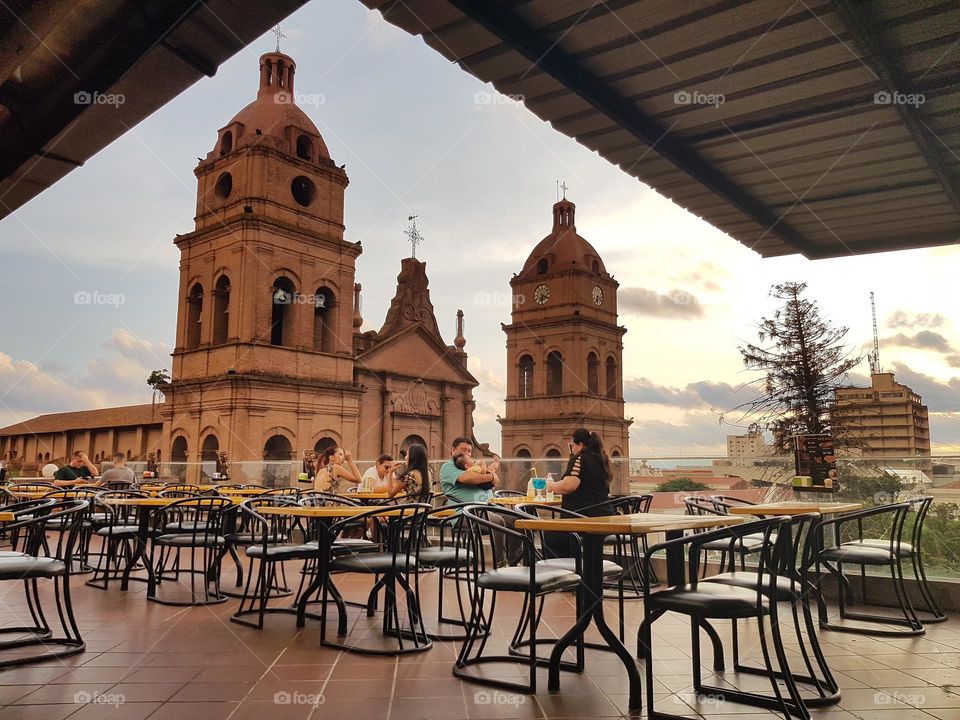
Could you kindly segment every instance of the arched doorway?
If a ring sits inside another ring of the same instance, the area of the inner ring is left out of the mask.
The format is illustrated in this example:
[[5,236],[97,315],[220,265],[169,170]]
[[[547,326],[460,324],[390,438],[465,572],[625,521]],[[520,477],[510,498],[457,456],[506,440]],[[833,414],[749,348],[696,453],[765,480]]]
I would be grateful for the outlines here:
[[399,448],[399,455],[401,460],[406,459],[407,451],[410,446],[414,444],[418,444],[422,445],[429,451],[429,447],[426,441],[419,435],[415,434],[411,434],[404,439]]
[[270,437],[265,443],[263,453],[263,484],[269,487],[282,487],[290,484],[292,469],[293,450],[290,440],[284,436],[278,434]]
[[217,436],[213,434],[210,434],[205,437],[201,446],[201,476],[206,479],[212,478],[219,470],[218,464],[219,448],[219,442]]
[[171,446],[170,461],[170,476],[180,481],[185,481],[187,468],[188,447],[186,438],[182,436],[177,436],[173,441]]

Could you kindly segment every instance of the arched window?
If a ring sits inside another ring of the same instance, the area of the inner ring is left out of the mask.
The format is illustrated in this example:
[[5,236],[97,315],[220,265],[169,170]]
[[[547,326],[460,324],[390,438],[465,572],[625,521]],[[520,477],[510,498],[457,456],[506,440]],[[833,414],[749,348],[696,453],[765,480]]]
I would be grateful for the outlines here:
[[533,397],[534,393],[534,363],[533,358],[529,355],[523,355],[520,359],[518,365],[518,397],[523,398]]
[[399,451],[402,457],[405,457],[410,446],[414,444],[419,444],[428,449],[429,447],[425,440],[419,435],[414,434],[406,437],[401,444],[399,448]]
[[600,265],[598,260],[593,260],[592,265],[592,270],[593,274],[600,274]]
[[314,297],[313,350],[328,353],[335,352],[336,347],[335,306],[335,297],[332,291],[325,286],[317,289]]
[[230,299],[230,281],[226,275],[221,275],[216,282],[213,292],[213,323],[212,344],[222,344],[227,341],[229,321]]
[[587,359],[587,381],[588,393],[592,395],[599,395],[599,359],[595,352],[589,352]]
[[209,434],[203,441],[201,451],[201,460],[205,462],[216,461],[218,457],[219,449],[219,442],[217,436],[213,434]]
[[561,454],[559,450],[555,448],[548,449],[545,454],[545,457],[550,458],[557,458],[561,456]]
[[618,394],[618,386],[619,382],[617,362],[614,357],[610,356],[606,361],[605,375],[606,395],[609,398],[616,398]]
[[37,456],[36,461],[38,462],[42,462],[43,460],[43,458],[42,453],[38,453]]
[[542,275],[547,273],[549,266],[548,259],[544,258],[539,260],[537,266],[537,274]]
[[562,394],[563,388],[563,361],[561,353],[557,351],[551,351],[547,357],[547,395],[558,395]]
[[224,134],[222,138],[220,154],[221,156],[226,154],[232,151],[233,141],[233,136],[232,131],[227,130]]
[[515,456],[519,458],[530,458],[531,454],[529,450],[525,448],[521,448],[516,451]]
[[272,306],[271,321],[271,344],[277,346],[289,346],[293,344],[294,329],[293,324],[292,309],[295,298],[295,289],[292,282],[287,277],[280,277],[274,283],[271,289],[271,302]]
[[50,460],[50,453],[48,452],[44,454],[44,460],[45,462],[49,462]]
[[185,338],[185,345],[187,349],[193,349],[199,347],[202,325],[203,295],[203,289],[201,283],[196,283],[191,289],[187,299],[187,324]]
[[332,447],[337,447],[337,442],[333,438],[329,437],[323,437],[317,441],[314,447],[314,452],[318,454],[322,454],[327,448]]
[[313,144],[310,138],[305,135],[301,135],[297,138],[296,149],[296,155],[300,158],[310,161],[313,157]]
[[179,436],[174,439],[171,448],[171,462],[186,462],[188,452],[187,441],[183,436]]
[[277,434],[271,437],[265,443],[263,452],[264,460],[269,461],[290,461],[293,457],[293,453],[290,441],[285,436]]

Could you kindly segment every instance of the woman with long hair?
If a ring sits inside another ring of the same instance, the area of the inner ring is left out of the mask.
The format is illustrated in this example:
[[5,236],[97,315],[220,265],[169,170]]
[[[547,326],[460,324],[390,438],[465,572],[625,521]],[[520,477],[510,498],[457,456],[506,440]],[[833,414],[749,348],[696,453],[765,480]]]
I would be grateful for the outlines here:
[[[610,461],[604,450],[602,440],[598,434],[582,427],[573,432],[570,444],[571,456],[562,478],[558,481],[548,483],[547,491],[561,495],[561,508],[590,516],[601,516],[614,514],[608,503],[612,476]],[[574,554],[570,536],[564,533],[545,533],[544,541],[546,554],[556,557],[568,557]]]
[[318,491],[336,493],[341,492],[341,482],[345,480],[354,484],[359,484],[362,476],[349,451],[337,446],[332,446],[325,449],[318,459],[318,466],[314,480],[313,490]]
[[426,446],[414,442],[407,450],[406,464],[394,468],[390,476],[390,483],[388,491],[391,498],[401,493],[405,494],[410,501],[421,502],[429,498],[431,489],[429,470],[429,461]]

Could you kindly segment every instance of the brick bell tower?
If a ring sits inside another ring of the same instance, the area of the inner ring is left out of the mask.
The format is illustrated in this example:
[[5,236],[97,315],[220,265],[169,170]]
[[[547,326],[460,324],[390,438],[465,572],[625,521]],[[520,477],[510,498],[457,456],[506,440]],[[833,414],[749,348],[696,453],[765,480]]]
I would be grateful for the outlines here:
[[220,449],[228,452],[232,460],[290,460],[323,438],[353,444],[356,440],[360,389],[354,385],[353,334],[355,262],[362,248],[344,239],[344,193],[349,181],[345,171],[334,163],[316,126],[296,104],[294,90],[296,64],[292,58],[277,51],[260,57],[257,97],[218,131],[216,145],[195,168],[198,184],[195,230],[174,240],[181,253],[179,310],[171,382],[165,394],[164,425],[171,443],[170,461],[210,461]]
[[508,373],[505,417],[501,418],[503,456],[542,458],[568,456],[567,444],[572,430],[582,425],[600,434],[610,457],[626,457],[629,453],[628,429],[630,422],[625,419],[621,376],[624,327],[617,325],[617,281],[609,274],[595,248],[575,231],[575,204],[564,198],[553,206],[553,231],[533,249],[520,272],[509,281],[514,300],[511,324],[502,326],[507,337]]

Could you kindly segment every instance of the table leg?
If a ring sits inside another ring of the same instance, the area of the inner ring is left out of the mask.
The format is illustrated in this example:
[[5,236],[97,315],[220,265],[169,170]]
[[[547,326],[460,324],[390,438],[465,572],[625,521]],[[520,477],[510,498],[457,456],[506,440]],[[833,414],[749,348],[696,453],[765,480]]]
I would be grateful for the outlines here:
[[582,613],[573,627],[558,640],[550,656],[548,686],[551,691],[559,690],[560,669],[561,657],[565,649],[582,636],[592,620],[610,649],[620,657],[627,671],[629,682],[629,706],[631,710],[639,710],[642,706],[640,675],[635,661],[614,631],[610,629],[605,620],[603,606],[603,544],[604,536],[599,534],[588,534],[583,536],[583,583],[578,591],[580,593]]
[[121,580],[121,590],[128,590],[131,571],[136,565],[138,561],[142,562],[148,574],[148,596],[152,595],[155,588],[155,579],[152,567],[146,551],[150,528],[151,508],[147,506],[139,506],[138,511],[138,531],[136,541],[136,546],[123,573]]

